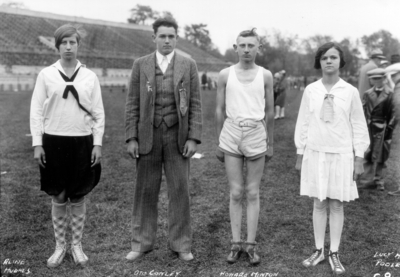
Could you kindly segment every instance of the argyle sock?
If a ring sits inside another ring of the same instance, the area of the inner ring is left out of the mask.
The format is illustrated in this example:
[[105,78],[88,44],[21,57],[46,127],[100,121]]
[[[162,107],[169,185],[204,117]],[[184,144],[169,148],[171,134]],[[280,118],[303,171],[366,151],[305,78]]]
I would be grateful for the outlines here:
[[66,244],[65,237],[67,226],[67,218],[68,220],[67,211],[67,202],[63,203],[57,203],[53,201],[52,202],[52,219],[55,236],[56,243],[59,245],[64,245]]
[[72,239],[72,244],[75,245],[80,243],[82,239],[84,224],[86,216],[86,207],[85,200],[82,201],[78,203],[71,203],[71,219]]

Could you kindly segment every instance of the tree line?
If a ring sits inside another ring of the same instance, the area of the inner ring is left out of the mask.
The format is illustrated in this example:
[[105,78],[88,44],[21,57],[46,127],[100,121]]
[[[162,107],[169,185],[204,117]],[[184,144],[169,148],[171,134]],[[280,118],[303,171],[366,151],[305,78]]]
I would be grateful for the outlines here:
[[[296,35],[284,35],[279,30],[274,30],[267,34],[261,36],[263,47],[256,59],[257,64],[269,69],[274,73],[283,69],[290,75],[295,76],[314,76],[319,75],[317,71],[313,69],[314,57],[317,48],[324,43],[333,41],[333,37],[324,35],[316,35],[303,39],[300,38]],[[361,57],[361,53],[360,49],[364,49],[367,54],[376,48],[380,48],[389,60],[391,55],[400,53],[400,41],[389,32],[385,30],[380,30],[369,35],[365,35],[354,41],[346,38],[339,42],[344,52],[344,56],[346,61],[346,65],[341,72],[343,76],[356,76],[359,69]],[[185,39],[212,55],[227,62],[233,63],[237,63],[237,55],[233,49],[226,50],[222,55],[210,38],[210,32],[207,27],[207,24],[200,23],[196,24],[185,25],[183,29]],[[148,25],[160,17],[170,17],[176,20],[170,11],[159,12],[154,10],[149,6],[137,4],[134,8],[130,10],[131,15],[128,19],[129,23]]]

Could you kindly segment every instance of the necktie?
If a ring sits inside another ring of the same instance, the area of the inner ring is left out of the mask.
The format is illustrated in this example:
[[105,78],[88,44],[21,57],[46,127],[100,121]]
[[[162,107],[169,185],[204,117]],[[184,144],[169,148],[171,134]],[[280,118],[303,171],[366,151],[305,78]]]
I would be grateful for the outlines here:
[[321,109],[320,116],[321,119],[325,122],[333,122],[334,114],[333,102],[334,96],[333,94],[325,94],[323,105]]
[[162,63],[161,61],[160,67],[163,73],[165,73],[167,69],[168,65],[168,60],[166,56],[163,56]]
[[[78,92],[77,91],[73,85],[67,85],[65,89],[62,97],[66,100],[68,96],[68,92],[71,92],[77,102],[79,107],[94,119],[94,118],[90,112],[84,107],[80,104]],[[73,82],[78,73],[80,69],[80,66],[76,71],[71,78],[68,77],[60,71],[59,72],[61,76],[64,80],[66,82]]]

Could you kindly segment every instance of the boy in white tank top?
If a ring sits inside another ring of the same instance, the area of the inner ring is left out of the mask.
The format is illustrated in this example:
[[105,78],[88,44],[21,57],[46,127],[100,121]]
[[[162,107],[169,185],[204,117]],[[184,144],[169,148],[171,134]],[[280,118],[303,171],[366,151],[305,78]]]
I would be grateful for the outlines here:
[[[255,64],[256,55],[262,46],[259,37],[254,29],[241,32],[237,38],[234,48],[238,54],[239,62],[232,66],[221,71],[218,80],[218,87],[216,99],[216,112],[215,117],[218,142],[217,155],[218,160],[224,161],[230,188],[230,214],[232,235],[231,250],[227,258],[228,263],[235,263],[242,252],[247,253],[250,259],[250,264],[260,264],[260,257],[256,251],[256,236],[259,214],[259,188],[265,163],[273,156],[273,131],[274,127],[273,84],[271,72]],[[241,237],[242,200],[245,196],[247,200],[247,240],[242,242]],[[243,179],[243,169],[244,161],[246,161],[247,170],[246,185]]]

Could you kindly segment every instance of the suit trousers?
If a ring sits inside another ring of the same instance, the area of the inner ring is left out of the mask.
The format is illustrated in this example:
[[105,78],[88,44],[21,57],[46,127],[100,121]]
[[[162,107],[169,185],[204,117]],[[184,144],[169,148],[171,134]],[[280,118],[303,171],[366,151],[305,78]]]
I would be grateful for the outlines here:
[[385,163],[380,163],[367,161],[365,162],[364,163],[364,172],[362,176],[361,177],[361,181],[359,181],[363,184],[368,184],[372,182],[372,180],[375,184],[379,184],[384,185],[384,175],[383,170],[385,166]]
[[158,210],[158,201],[160,188],[162,177],[162,166],[166,175],[168,198],[168,219],[169,245],[170,249],[176,252],[191,252],[190,204],[188,184],[190,163],[188,159],[183,157],[178,148],[178,135],[179,125],[177,124],[169,128],[163,121],[158,128],[154,127],[153,134],[153,144],[152,149],[147,155],[140,155],[137,160],[136,175],[136,183],[134,187],[131,243],[132,251],[141,252],[151,251],[154,247],[156,239]]

